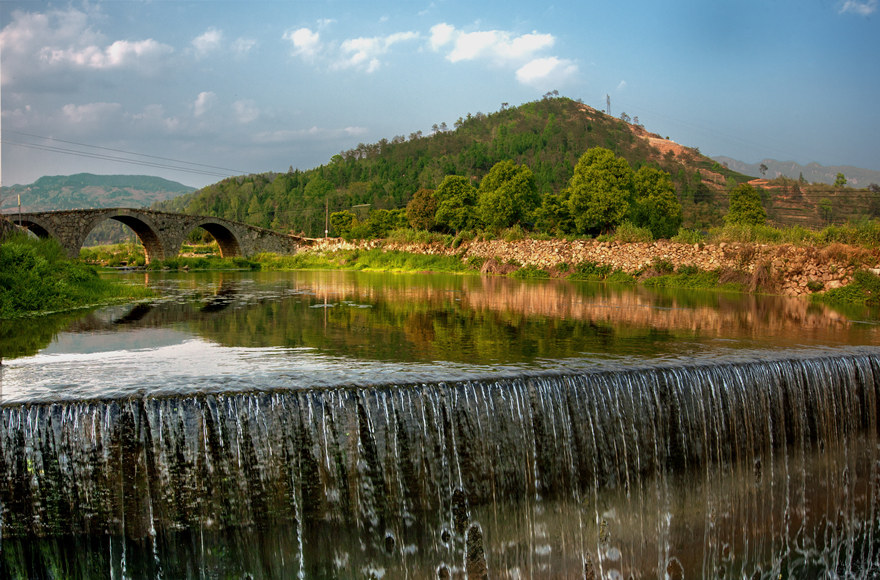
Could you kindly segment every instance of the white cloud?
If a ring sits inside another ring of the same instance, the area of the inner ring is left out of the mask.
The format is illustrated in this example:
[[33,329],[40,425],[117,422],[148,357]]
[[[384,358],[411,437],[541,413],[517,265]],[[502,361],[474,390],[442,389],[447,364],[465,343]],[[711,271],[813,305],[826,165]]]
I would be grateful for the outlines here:
[[204,91],[199,93],[193,105],[194,116],[199,117],[205,114],[213,105],[216,101],[216,93],[208,91]]
[[615,90],[620,91],[626,88],[627,86],[627,84],[625,80],[621,80],[617,86]]
[[878,0],[869,0],[865,1],[853,0],[846,0],[842,5],[838,13],[852,13],[864,16],[868,16],[874,13],[878,7]]
[[88,70],[98,71],[120,69],[147,71],[152,70],[174,51],[172,47],[151,39],[109,41],[92,27],[89,14],[75,9],[62,10],[50,10],[44,13],[13,12],[11,20],[0,32],[0,49],[3,53],[2,81],[4,85],[37,82],[45,86],[56,85],[60,86],[67,82],[82,82],[82,80],[71,81],[71,75],[79,71]]
[[437,52],[445,51],[445,58],[452,63],[467,61],[487,61],[497,66],[511,66],[516,68],[515,76],[519,82],[541,88],[549,86],[559,86],[576,74],[578,69],[574,62],[554,56],[538,56],[543,52],[553,47],[555,43],[555,37],[550,34],[534,32],[519,35],[503,30],[480,30],[464,32],[446,23],[441,23],[432,27],[429,42],[431,49]]
[[319,33],[315,32],[308,28],[304,27],[296,30],[288,31],[284,33],[283,38],[289,41],[293,46],[293,55],[302,56],[308,58],[313,58],[317,53],[321,46]]
[[362,69],[369,73],[376,71],[381,65],[380,57],[388,53],[393,45],[418,38],[418,34],[414,32],[404,32],[402,33],[395,33],[384,37],[360,38],[349,39],[343,42],[340,48],[343,55],[336,65],[339,68],[353,67]]
[[542,89],[560,86],[577,73],[578,69],[573,62],[555,57],[533,59],[522,66],[516,71],[516,77],[519,82]]
[[242,124],[248,124],[259,118],[260,112],[254,101],[249,99],[244,100],[240,100],[233,103],[233,109],[235,113],[237,121]]
[[214,28],[210,28],[199,36],[192,40],[192,44],[195,50],[197,57],[202,58],[212,53],[217,51],[222,47],[223,39],[223,32]]
[[507,31],[495,30],[466,32],[460,31],[445,23],[432,26],[430,44],[434,51],[451,44],[451,48],[445,56],[451,62],[467,61],[481,59],[490,59],[497,62],[523,62],[533,59],[537,53],[553,46],[555,42],[553,35],[534,32],[520,35],[515,35]]
[[448,44],[453,38],[455,31],[454,27],[446,23],[441,23],[434,26],[430,30],[430,42],[431,48],[435,51]]
[[39,58],[42,62],[52,65],[71,65],[78,67],[100,70],[126,68],[153,61],[160,57],[173,51],[169,46],[161,44],[151,39],[133,42],[127,41],[116,41],[105,48],[95,46],[59,48],[45,47],[39,52]]

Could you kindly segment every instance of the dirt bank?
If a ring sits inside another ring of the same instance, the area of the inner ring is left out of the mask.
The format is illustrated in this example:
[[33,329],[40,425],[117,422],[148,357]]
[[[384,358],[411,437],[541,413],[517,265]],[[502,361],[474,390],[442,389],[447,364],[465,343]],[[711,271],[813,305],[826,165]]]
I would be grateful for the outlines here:
[[501,264],[512,263],[535,266],[550,271],[561,264],[574,265],[585,261],[605,265],[633,274],[649,272],[659,264],[669,264],[677,269],[683,266],[693,266],[703,270],[721,270],[739,275],[765,291],[792,296],[806,295],[815,291],[832,289],[848,284],[854,272],[866,268],[880,274],[880,251],[838,244],[825,247],[754,244],[686,244],[663,241],[644,243],[599,242],[593,240],[535,240],[527,239],[511,242],[499,240],[464,242],[457,249],[438,244],[403,244],[377,240],[353,242],[332,239],[319,241],[314,247],[315,251],[381,247],[385,249],[427,254],[456,255],[465,260],[472,257],[494,260]]

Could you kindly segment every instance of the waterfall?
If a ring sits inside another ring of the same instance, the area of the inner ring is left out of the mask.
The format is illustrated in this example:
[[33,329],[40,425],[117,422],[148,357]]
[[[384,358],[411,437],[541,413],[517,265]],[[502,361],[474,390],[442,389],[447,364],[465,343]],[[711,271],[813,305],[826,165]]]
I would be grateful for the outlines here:
[[0,406],[0,575],[87,577],[95,574],[125,577],[211,577],[226,569],[256,577],[456,577],[658,577],[815,575],[825,572],[863,576],[878,572],[877,522],[880,503],[880,457],[877,420],[880,355],[860,353],[765,361],[670,366],[445,383],[398,385],[15,405]]

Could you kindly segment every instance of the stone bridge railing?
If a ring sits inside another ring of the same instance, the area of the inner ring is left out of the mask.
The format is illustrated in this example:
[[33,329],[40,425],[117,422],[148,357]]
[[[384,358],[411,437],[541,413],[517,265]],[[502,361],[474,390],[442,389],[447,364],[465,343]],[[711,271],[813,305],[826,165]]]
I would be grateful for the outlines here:
[[183,243],[191,231],[201,226],[217,240],[223,257],[242,256],[246,257],[261,252],[272,252],[282,254],[292,254],[308,244],[310,240],[215,217],[180,214],[133,208],[103,208],[97,209],[71,210],[17,214],[9,216],[11,220],[41,237],[54,237],[59,241],[70,257],[76,257],[89,233],[101,222],[110,219],[126,224],[134,231],[144,246],[147,264],[152,260],[173,258],[177,256]]

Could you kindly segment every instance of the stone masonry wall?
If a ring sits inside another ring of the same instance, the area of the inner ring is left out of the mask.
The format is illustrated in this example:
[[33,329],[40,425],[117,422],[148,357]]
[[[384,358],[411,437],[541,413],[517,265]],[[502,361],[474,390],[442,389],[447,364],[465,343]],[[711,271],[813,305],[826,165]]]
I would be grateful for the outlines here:
[[397,250],[417,253],[460,256],[464,260],[473,257],[496,260],[500,264],[511,262],[551,270],[563,263],[569,266],[588,261],[622,270],[630,274],[645,272],[657,261],[670,262],[674,267],[694,266],[703,270],[721,269],[763,276],[764,282],[769,281],[775,293],[793,296],[810,294],[809,282],[821,283],[823,291],[848,284],[857,270],[866,268],[880,274],[880,251],[836,244],[821,248],[806,246],[751,244],[686,244],[663,241],[644,243],[599,242],[593,240],[535,240],[527,239],[511,242],[499,240],[466,242],[454,249],[441,245],[398,244],[374,240],[355,242],[329,239],[317,242],[310,251],[381,247],[387,250]]

